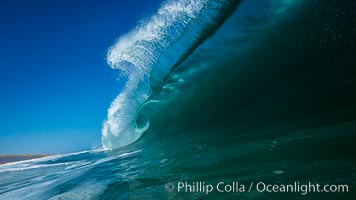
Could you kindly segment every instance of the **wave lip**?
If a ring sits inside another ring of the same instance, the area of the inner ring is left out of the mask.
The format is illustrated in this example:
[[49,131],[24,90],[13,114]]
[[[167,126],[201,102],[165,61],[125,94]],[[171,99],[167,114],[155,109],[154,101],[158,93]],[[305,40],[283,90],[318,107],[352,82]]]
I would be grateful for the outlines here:
[[107,56],[107,61],[111,68],[119,70],[129,78],[123,90],[114,100],[108,110],[107,119],[103,124],[102,133],[102,144],[104,149],[111,149],[125,146],[134,142],[149,128],[149,120],[144,120],[139,124],[136,122],[140,107],[151,96],[153,91],[157,88],[159,89],[164,81],[166,76],[173,70],[198,46],[218,28],[234,9],[239,0],[198,0],[194,1],[188,0],[179,0],[177,1],[169,1],[163,4],[157,13],[137,27],[132,31],[118,40],[109,50]]

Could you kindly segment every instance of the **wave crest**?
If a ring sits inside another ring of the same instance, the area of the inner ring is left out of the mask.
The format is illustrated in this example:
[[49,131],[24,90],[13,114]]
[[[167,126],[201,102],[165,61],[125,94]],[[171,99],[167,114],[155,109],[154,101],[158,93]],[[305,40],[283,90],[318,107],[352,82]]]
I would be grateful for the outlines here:
[[143,119],[144,123],[137,124],[136,121],[140,106],[149,98],[154,88],[160,88],[166,76],[180,64],[201,42],[212,34],[222,23],[235,7],[238,1],[236,0],[229,1],[215,0],[180,0],[178,1],[170,1],[163,4],[156,14],[138,26],[132,31],[118,40],[109,50],[107,56],[107,61],[111,68],[116,69],[120,69],[128,78],[124,89],[111,104],[108,110],[107,120],[104,122],[102,130],[102,144],[105,149],[110,149],[125,146],[134,142],[149,128],[149,121]]

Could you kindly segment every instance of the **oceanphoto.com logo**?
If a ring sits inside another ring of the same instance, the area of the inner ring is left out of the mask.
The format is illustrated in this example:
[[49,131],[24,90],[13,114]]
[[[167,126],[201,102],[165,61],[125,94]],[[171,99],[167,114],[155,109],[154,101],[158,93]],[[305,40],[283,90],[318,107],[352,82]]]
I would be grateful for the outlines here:
[[217,183],[212,184],[204,181],[198,181],[190,182],[184,181],[186,182],[170,182],[165,185],[165,189],[167,192],[188,193],[202,193],[208,195],[213,192],[224,193],[243,193],[247,192],[272,193],[297,193],[301,195],[306,195],[310,193],[345,193],[349,192],[349,186],[346,184],[323,184],[308,182],[302,182],[296,181],[292,183],[284,184],[276,184],[259,181],[257,182],[242,183],[237,181],[233,182],[221,181]]

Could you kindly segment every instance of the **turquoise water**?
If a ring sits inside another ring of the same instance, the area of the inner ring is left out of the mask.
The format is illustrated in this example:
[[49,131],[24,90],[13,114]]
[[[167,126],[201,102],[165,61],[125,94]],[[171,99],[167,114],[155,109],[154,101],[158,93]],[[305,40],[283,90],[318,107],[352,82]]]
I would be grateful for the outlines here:
[[[356,94],[355,23],[355,3],[351,1],[314,0],[310,1],[275,0],[213,1],[174,1],[163,5],[159,12],[123,38],[109,50],[108,61],[111,67],[120,71],[128,80],[126,87],[109,108],[108,117],[103,128],[103,149],[99,149],[20,162],[0,166],[0,199],[353,199],[355,195],[356,171],[355,147],[356,129]],[[258,182],[269,184],[306,184],[310,182],[316,184],[348,184],[348,192],[261,192],[255,187]],[[197,182],[215,186],[222,181],[226,184],[237,182],[246,186],[246,190],[237,192],[220,192],[216,189],[209,194],[199,191],[178,191],[179,183],[188,183],[192,185]],[[249,192],[250,183],[255,183]]]

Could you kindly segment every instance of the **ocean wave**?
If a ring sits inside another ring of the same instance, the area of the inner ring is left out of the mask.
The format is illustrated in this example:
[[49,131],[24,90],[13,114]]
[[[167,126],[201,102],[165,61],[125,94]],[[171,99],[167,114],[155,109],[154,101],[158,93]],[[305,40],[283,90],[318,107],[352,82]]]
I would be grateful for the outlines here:
[[137,27],[131,32],[119,39],[115,45],[110,48],[107,57],[108,64],[114,69],[118,69],[129,78],[124,89],[115,99],[108,110],[107,119],[103,124],[102,133],[102,144],[105,149],[111,149],[125,146],[134,142],[149,128],[149,121],[144,118],[137,118],[141,106],[151,95],[160,90],[168,74],[178,67],[181,62],[191,54],[194,49],[198,46],[216,30],[232,12],[235,8],[239,1],[237,0],[199,0],[195,1],[185,0],[169,1],[163,4],[157,13]]

